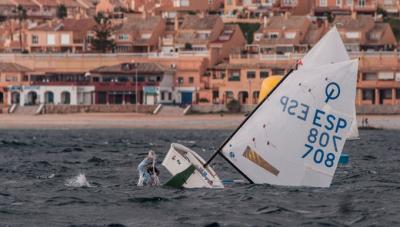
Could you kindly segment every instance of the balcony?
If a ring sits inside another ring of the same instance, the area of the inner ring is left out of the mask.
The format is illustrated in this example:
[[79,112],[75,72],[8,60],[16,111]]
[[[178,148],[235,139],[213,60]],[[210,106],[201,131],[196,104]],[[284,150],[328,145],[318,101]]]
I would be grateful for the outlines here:
[[94,85],[96,89],[96,91],[125,91],[129,90],[132,91],[136,89],[136,85],[138,88],[138,90],[142,90],[143,88],[143,86],[158,86],[160,85],[156,82],[138,82],[137,85],[133,82],[92,82],[91,85]]
[[199,56],[208,57],[209,55],[209,51],[207,50],[198,51],[192,50],[180,50],[179,53],[180,56]]

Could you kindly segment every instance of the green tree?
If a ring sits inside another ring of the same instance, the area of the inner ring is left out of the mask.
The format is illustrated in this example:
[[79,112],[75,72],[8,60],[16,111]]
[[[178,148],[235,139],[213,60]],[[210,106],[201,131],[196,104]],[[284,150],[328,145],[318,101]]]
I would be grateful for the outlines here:
[[19,38],[21,54],[23,52],[22,33],[23,25],[22,27],[23,20],[24,22],[27,18],[27,14],[26,10],[22,5],[18,5],[16,9],[16,15],[19,22],[19,28],[20,26],[19,33]]
[[57,6],[57,9],[56,14],[57,18],[62,19],[66,18],[68,14],[68,12],[66,6],[63,4],[61,4]]
[[111,38],[113,29],[112,28],[112,24],[110,18],[106,16],[102,13],[100,11],[94,18],[96,24],[94,28],[95,36],[92,41],[92,44],[95,50],[105,53],[110,50],[112,50],[115,45],[114,40]]

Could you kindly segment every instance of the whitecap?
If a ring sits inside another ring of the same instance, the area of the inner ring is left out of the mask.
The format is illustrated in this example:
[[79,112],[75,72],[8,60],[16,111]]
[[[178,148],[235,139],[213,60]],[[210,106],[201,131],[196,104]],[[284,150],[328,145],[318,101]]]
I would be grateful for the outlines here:
[[67,179],[65,183],[66,186],[71,187],[92,187],[90,183],[88,181],[85,175],[81,173],[76,176],[70,179]]

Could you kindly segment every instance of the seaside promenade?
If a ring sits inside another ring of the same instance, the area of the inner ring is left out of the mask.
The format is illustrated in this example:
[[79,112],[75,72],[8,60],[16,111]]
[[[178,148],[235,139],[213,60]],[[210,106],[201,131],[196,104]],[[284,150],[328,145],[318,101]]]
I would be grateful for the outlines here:
[[[81,114],[75,114],[33,115],[0,115],[0,129],[73,129],[108,128],[119,128],[136,129],[136,128],[151,129],[233,129],[237,128],[246,117],[242,114],[223,114],[225,115],[213,114],[190,115],[182,116],[161,116],[144,114],[126,113],[83,113]],[[368,118],[369,126],[377,128],[388,129],[400,129],[400,115],[357,115],[359,127],[363,118]]]

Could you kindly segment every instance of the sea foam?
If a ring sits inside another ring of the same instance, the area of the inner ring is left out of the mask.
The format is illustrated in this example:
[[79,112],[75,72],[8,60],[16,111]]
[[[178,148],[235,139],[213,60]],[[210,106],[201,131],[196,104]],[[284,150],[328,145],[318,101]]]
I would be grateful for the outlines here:
[[65,183],[66,186],[71,187],[92,187],[90,183],[88,181],[85,175],[81,173],[76,176],[70,179],[67,179]]

